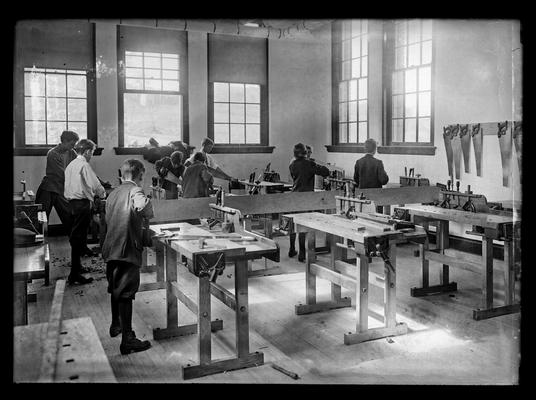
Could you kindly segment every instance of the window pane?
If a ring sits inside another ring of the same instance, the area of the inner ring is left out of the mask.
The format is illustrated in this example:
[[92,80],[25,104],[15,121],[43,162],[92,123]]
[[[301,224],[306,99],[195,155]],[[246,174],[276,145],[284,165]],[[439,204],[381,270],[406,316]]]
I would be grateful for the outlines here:
[[33,122],[25,122],[25,144],[46,144],[45,122],[31,121]]
[[145,79],[145,90],[155,90],[160,91],[162,87],[161,82],[161,80]]
[[340,82],[339,85],[339,101],[342,102],[347,101],[348,99],[348,95],[347,90],[348,82]]
[[342,42],[342,58],[343,60],[347,60],[351,58],[351,52],[350,54],[351,48],[351,40],[346,40]]
[[162,83],[163,87],[162,88],[163,91],[176,91],[178,92],[180,88],[179,87],[179,83],[180,82],[176,81],[163,80]]
[[148,52],[144,52],[144,56],[147,57],[160,57],[161,53]]
[[417,90],[416,73],[416,69],[405,70],[405,91],[406,93],[410,92],[414,92]]
[[47,144],[55,144],[60,143],[60,137],[62,132],[67,129],[66,126],[66,122],[47,122]]
[[362,42],[361,51],[361,55],[368,55],[368,35],[363,35],[361,38]]
[[403,113],[403,95],[396,95],[398,96],[393,96],[393,111],[392,109],[393,114],[393,118],[401,118],[404,116]]
[[366,99],[367,97],[367,82],[368,82],[367,78],[363,78],[359,80],[359,99]]
[[420,20],[410,20],[408,26],[408,41],[410,44],[413,43],[420,41]]
[[423,20],[422,23],[422,40],[432,39],[432,20]]
[[144,69],[145,78],[154,79],[161,79],[161,70],[159,69]]
[[357,95],[358,89],[357,91],[358,81],[356,80],[351,80],[349,83],[349,100],[357,100]]
[[361,53],[361,39],[358,37],[352,39],[352,58],[355,58],[360,57]]
[[418,43],[409,46],[408,66],[413,66],[420,65],[420,43]]
[[126,67],[135,67],[142,68],[143,66],[143,59],[142,57],[126,55],[125,58],[125,63]]
[[230,83],[230,101],[233,102],[242,102],[242,104],[245,100],[244,89],[244,84],[236,84],[232,83],[231,85]]
[[244,124],[231,124],[230,137],[230,143],[245,143],[245,128]]
[[414,118],[409,118],[405,120],[405,142],[416,142],[416,119]]
[[342,143],[347,143],[348,134],[347,129],[347,123],[340,123],[339,126],[339,142]]
[[24,91],[25,95],[30,96],[45,96],[45,75],[41,73],[28,73],[28,72],[24,74],[25,83],[24,81]]
[[363,56],[361,60],[362,62],[362,66],[361,68],[362,76],[367,76],[368,74],[368,58],[366,55],[364,58]]
[[46,90],[47,96],[56,97],[66,97],[66,75],[54,74],[46,74]]
[[419,118],[419,142],[430,142],[430,118]]
[[398,72],[394,72],[393,75],[392,80],[393,78],[392,88],[393,94],[398,94],[403,93],[403,80],[404,74],[403,70]]
[[260,144],[260,125],[258,124],[247,124],[246,127],[246,143],[251,144]]
[[260,85],[248,84],[245,85],[246,95],[246,102],[249,103],[260,103]]
[[342,122],[346,122],[347,120],[347,104],[349,103],[339,103],[339,121]]
[[368,103],[365,99],[364,101],[359,101],[359,113],[358,115],[359,121],[364,121],[368,120],[368,116],[367,111]]
[[352,21],[352,36],[356,36],[360,34],[361,30],[361,20],[357,19],[353,20]]
[[161,67],[161,61],[160,57],[156,58],[157,57],[145,57],[144,60],[144,68],[153,68],[160,69]]
[[351,121],[357,121],[357,101],[353,101],[348,103],[349,105],[349,109],[348,120]]
[[358,78],[360,77],[361,69],[361,59],[359,58],[352,60],[352,78]]
[[25,97],[25,120],[45,120],[45,98],[37,97]]
[[351,67],[350,61],[344,61],[342,64],[342,80],[346,80],[350,79],[350,65]]
[[215,82],[214,85],[214,101],[221,102],[228,102],[229,100],[229,84],[227,83],[223,83]]
[[422,43],[422,64],[426,64],[431,63],[432,59],[432,41],[427,41]]
[[127,78],[126,81],[126,89],[142,90],[143,88],[143,80],[141,79],[131,79]]
[[223,103],[215,103],[214,106],[214,122],[216,123],[220,122],[227,123],[229,122],[229,104]]
[[68,122],[68,130],[74,131],[75,132],[79,135],[80,139],[87,139],[87,123],[85,122]]
[[342,36],[343,40],[349,38],[351,35],[351,20],[344,20],[342,24]]
[[367,122],[360,122],[359,125],[359,132],[358,130],[359,136],[359,143],[364,143],[368,138],[367,126]]
[[178,54],[168,53],[162,53],[162,57],[176,59],[180,58]]
[[419,89],[420,91],[427,90],[431,90],[431,67],[422,67],[424,68],[419,68]]
[[395,68],[398,69],[405,68],[406,66],[406,49],[408,48],[404,46],[396,49],[395,62]]
[[416,99],[417,101],[416,93],[411,93],[413,94],[406,94],[405,97],[405,116],[408,117],[416,117]]
[[165,69],[169,69],[178,70],[179,68],[179,64],[178,59],[163,58],[162,61],[162,68]]
[[396,38],[396,46],[402,46],[407,44],[407,40],[406,21],[396,24],[395,32]]
[[124,94],[124,115],[125,147],[141,146],[147,142],[147,138],[153,137],[160,143],[169,143],[170,141],[181,140],[182,136],[182,96],[174,94],[125,93]]
[[246,122],[249,123],[260,123],[260,105],[252,104],[246,104]]
[[179,80],[179,75],[178,71],[166,70],[162,70],[162,78],[165,79]]
[[129,51],[125,51],[126,56],[127,55],[136,56],[142,56],[143,54],[143,52]]
[[357,123],[353,122],[355,123],[349,123],[348,126],[348,142],[351,143],[357,143]]
[[229,125],[227,124],[215,124],[214,127],[214,139],[215,143],[219,143],[228,144],[229,142]]
[[[244,104],[230,104],[230,122],[233,123],[244,123],[245,121],[245,115]],[[231,131],[232,133],[232,128]]]
[[69,97],[80,97],[84,98],[87,96],[86,91],[86,75],[67,75],[67,85],[68,83],[67,91]]
[[87,121],[87,103],[85,99],[68,99],[68,120],[77,121]]
[[393,120],[392,121],[392,141],[395,142],[402,142],[403,140],[403,119],[395,119]]
[[59,98],[48,98],[47,101],[47,120],[52,121],[66,121],[66,100]]
[[431,114],[431,92],[421,92],[423,93],[419,93],[419,116],[430,116]]
[[126,68],[126,77],[137,78],[142,78],[143,76],[143,69],[139,68]]

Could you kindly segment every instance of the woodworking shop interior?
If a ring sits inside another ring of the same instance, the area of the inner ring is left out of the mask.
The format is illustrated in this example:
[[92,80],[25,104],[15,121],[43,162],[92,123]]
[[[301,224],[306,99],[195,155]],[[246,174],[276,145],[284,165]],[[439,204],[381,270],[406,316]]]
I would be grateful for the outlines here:
[[[13,105],[13,382],[168,383],[214,383],[320,385],[519,385],[521,372],[522,89],[523,33],[519,19],[370,19],[358,15],[350,19],[25,19],[14,22]],[[153,210],[139,267],[140,283],[132,303],[132,332],[151,347],[123,353],[126,332],[111,337],[112,319],[105,260],[101,251],[110,232],[108,208],[118,188],[134,183],[120,176],[124,160],[139,159],[145,168],[141,186]],[[106,191],[100,202],[92,198],[86,245],[93,253],[81,255],[82,275],[92,282],[71,281],[71,230],[62,223],[55,205],[49,214],[37,193],[48,171],[46,154],[59,144],[62,131],[73,131],[97,144],[88,165]],[[187,166],[178,186],[161,173],[159,161],[172,153],[171,142],[182,142],[183,161],[201,151],[206,137],[214,142],[209,156],[219,169],[204,167],[202,160]],[[206,197],[186,196],[185,173],[199,163],[213,178]],[[363,175],[380,165],[355,168],[358,160],[369,157],[371,138],[377,143],[373,157],[382,162],[388,181],[372,187],[365,187]],[[302,191],[291,172],[299,142],[312,148],[295,174],[315,166],[314,187]],[[295,253],[290,249],[290,237],[295,234]],[[305,235],[305,250],[298,250]]]

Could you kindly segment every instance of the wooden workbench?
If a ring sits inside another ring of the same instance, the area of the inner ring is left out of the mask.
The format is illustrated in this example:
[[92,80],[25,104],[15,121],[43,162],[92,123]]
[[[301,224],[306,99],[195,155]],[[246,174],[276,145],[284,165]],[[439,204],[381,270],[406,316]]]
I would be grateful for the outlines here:
[[[295,305],[295,311],[298,315],[351,306],[351,298],[341,298],[341,286],[356,292],[356,333],[344,333],[344,343],[348,345],[389,336],[405,334],[407,330],[407,324],[396,322],[396,243],[406,239],[403,232],[395,230],[381,231],[362,224],[356,220],[350,220],[340,216],[312,212],[291,215],[298,232],[306,232],[306,244],[307,248],[305,273],[306,289],[305,304]],[[385,293],[384,316],[383,315],[384,327],[368,329],[369,311],[368,307],[369,283],[382,287]],[[316,255],[314,247],[315,235],[317,231],[331,235],[338,240],[331,239],[331,257],[329,266],[323,266],[316,262]],[[390,262],[385,262],[385,276],[369,280],[370,249],[376,249],[376,243],[380,245]],[[331,281],[331,300],[327,302],[317,303],[316,294],[316,277]],[[341,250],[350,251],[356,254],[356,265],[352,265],[341,258]],[[414,239],[427,237],[423,229],[411,233]]]
[[19,247],[14,248],[13,270],[14,300],[13,310],[14,326],[28,324],[27,309],[28,296],[27,293],[27,284],[28,280],[44,278],[48,281],[50,257],[48,243],[36,245],[35,246]]
[[[154,339],[157,340],[198,333],[198,344],[199,364],[182,366],[183,379],[189,379],[226,371],[261,365],[265,362],[262,352],[249,353],[249,316],[247,263],[249,259],[278,255],[279,249],[276,243],[259,235],[245,231],[230,235],[234,241],[224,238],[216,238],[220,234],[186,223],[175,224],[152,225],[151,230],[155,234],[175,231],[175,236],[155,238],[165,252],[165,257],[157,257],[158,262],[164,262],[165,269],[167,309],[167,325],[164,329],[156,328],[153,332]],[[178,280],[178,257],[185,256],[193,270],[197,268],[201,256],[207,254],[223,254],[226,261],[234,262],[235,293],[233,294],[206,276],[198,276],[197,300]],[[211,294],[236,312],[236,357],[219,360],[211,360],[211,331],[223,330],[223,320],[211,320]],[[199,318],[196,324],[179,326],[177,299]],[[200,248],[199,239],[190,239],[196,235],[206,238],[204,247]],[[254,241],[236,241],[237,236],[255,237]]]
[[[483,274],[482,287],[483,298],[481,308],[473,309],[473,319],[479,320],[512,313],[520,312],[520,304],[515,302],[514,295],[515,289],[514,247],[513,243],[516,227],[520,222],[514,216],[467,212],[462,210],[449,209],[433,206],[416,205],[414,206],[398,207],[408,211],[414,223],[426,225],[436,220],[438,224],[436,234],[437,250],[425,250],[424,258],[426,262],[422,264],[422,287],[412,288],[411,295],[416,297],[453,291],[457,290],[457,282],[449,282],[449,266],[460,268]],[[482,236],[482,263],[469,262],[445,255],[445,249],[449,248],[449,221],[475,226],[479,232],[473,230],[468,233]],[[505,293],[504,305],[495,307],[493,303],[493,240],[499,240],[504,241],[504,271]],[[429,286],[429,264],[430,260],[442,263],[443,265],[439,275],[440,281],[439,285]]]
[[263,195],[271,193],[275,191],[280,192],[287,191],[291,189],[293,185],[289,183],[281,182],[272,182],[262,181],[257,183],[255,182],[250,182],[247,180],[239,180],[239,183],[245,186],[248,192],[251,188],[258,188],[259,194]]

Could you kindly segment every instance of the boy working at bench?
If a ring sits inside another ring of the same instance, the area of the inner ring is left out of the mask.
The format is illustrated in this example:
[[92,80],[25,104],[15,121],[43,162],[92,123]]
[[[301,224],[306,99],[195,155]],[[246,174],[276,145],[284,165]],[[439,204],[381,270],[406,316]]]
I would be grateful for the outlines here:
[[147,227],[148,220],[153,217],[153,208],[149,198],[143,192],[142,185],[145,168],[141,161],[134,159],[126,159],[121,167],[122,184],[111,192],[106,203],[106,221],[108,228],[104,242],[102,252],[103,259],[107,264],[106,274],[108,282],[108,291],[111,295],[111,303],[112,321],[109,332],[112,338],[122,333],[122,339],[120,347],[121,354],[127,354],[146,350],[151,347],[150,342],[137,339],[132,328],[132,303],[139,288],[140,280],[140,267],[142,263],[142,255],[143,247],[149,245],[143,238],[142,228]]

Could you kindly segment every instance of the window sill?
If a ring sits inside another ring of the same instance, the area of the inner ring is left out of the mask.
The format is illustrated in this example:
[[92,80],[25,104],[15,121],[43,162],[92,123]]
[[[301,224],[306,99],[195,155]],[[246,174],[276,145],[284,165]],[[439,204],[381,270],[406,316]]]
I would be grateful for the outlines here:
[[377,151],[380,154],[393,154],[414,155],[435,155],[436,151],[436,146],[378,146]]
[[[144,147],[114,147],[115,154],[118,155],[144,155],[146,148]],[[191,154],[193,149],[195,149],[195,146],[188,146]]]
[[251,145],[215,145],[212,150],[210,154],[230,154],[237,153],[235,154],[242,153],[273,153],[275,146]]
[[[56,146],[44,146],[42,147],[18,147],[14,148],[14,156],[46,156],[49,150]],[[93,155],[100,156],[102,153],[103,148],[99,147],[98,146]]]
[[341,144],[337,145],[325,145],[326,148],[328,152],[352,153],[365,153],[364,145],[356,145]]

